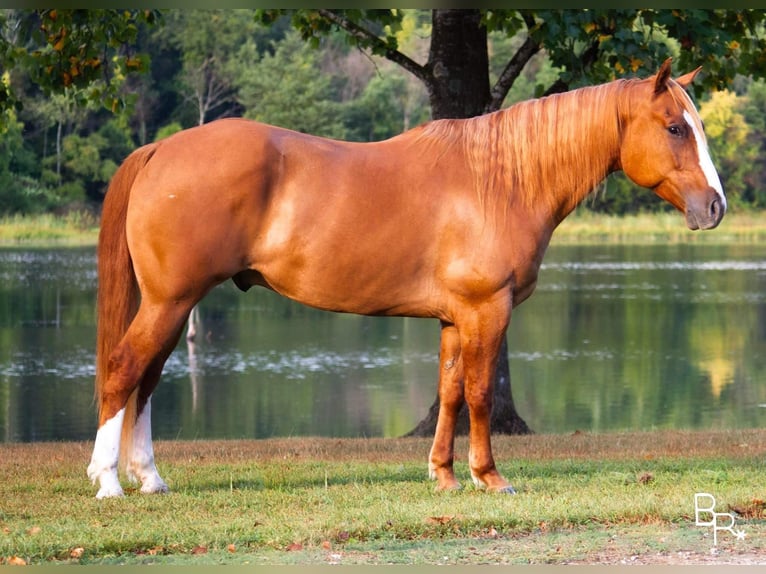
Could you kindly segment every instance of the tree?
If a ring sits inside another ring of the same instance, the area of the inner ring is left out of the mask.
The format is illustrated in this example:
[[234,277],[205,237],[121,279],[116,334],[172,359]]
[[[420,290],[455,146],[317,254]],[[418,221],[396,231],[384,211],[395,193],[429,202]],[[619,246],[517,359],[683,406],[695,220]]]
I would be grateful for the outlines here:
[[236,58],[236,52],[255,32],[251,14],[242,10],[177,10],[166,14],[168,33],[162,36],[180,52],[182,64],[180,80],[185,100],[195,108],[198,126],[212,119],[235,114],[237,108],[235,79],[238,67],[232,65]]
[[289,34],[284,40],[275,45],[273,55],[267,52],[259,56],[253,43],[245,45],[240,53],[240,59],[249,64],[242,67],[238,81],[238,99],[246,110],[245,117],[268,123],[322,136],[341,138],[345,135],[338,104],[332,100],[330,78],[318,71],[319,64],[316,53],[307,46],[294,34]]
[[129,99],[120,90],[121,83],[128,74],[146,70],[149,62],[147,56],[133,50],[140,25],[156,23],[160,17],[157,10],[86,9],[74,10],[40,9],[35,10],[1,10],[0,15],[0,60],[4,69],[13,71],[10,80],[0,88],[0,112],[12,107],[21,108],[21,103],[14,88],[14,74],[26,73],[35,85],[47,95],[61,92],[68,88],[75,90],[81,103],[87,101],[98,102],[114,112],[126,106]]
[[748,144],[756,149],[755,157],[745,177],[746,192],[742,198],[750,206],[760,208],[766,206],[766,161],[766,82],[762,79],[755,82],[751,80],[744,97],[740,110],[749,128],[749,139]]
[[30,204],[31,194],[25,192],[26,187],[21,180],[30,173],[34,159],[29,150],[25,147],[23,139],[23,124],[17,120],[15,110],[10,110],[7,115],[6,122],[0,129],[0,213],[11,213],[28,211],[34,206]]
[[[317,46],[321,38],[333,32],[344,32],[349,43],[392,61],[422,81],[428,91],[433,118],[465,118],[500,109],[510,89],[524,68],[543,48],[560,73],[551,85],[537,91],[542,94],[564,91],[587,82],[602,81],[655,69],[679,44],[678,68],[690,69],[705,63],[707,73],[697,90],[726,86],[736,73],[744,71],[761,77],[766,75],[764,12],[759,10],[526,10],[434,9],[431,14],[431,41],[427,62],[419,63],[399,49],[396,32],[400,29],[403,15],[401,10],[258,10],[256,18],[268,25],[286,14],[305,40]],[[510,400],[510,378],[501,360],[495,383],[495,404],[506,406],[493,409],[492,426],[496,431],[509,421],[519,422],[518,428],[527,429]],[[494,84],[490,86],[488,36],[493,30],[522,38],[518,48],[504,65]],[[436,418],[430,417],[426,424],[418,425],[417,433],[431,434]]]
[[699,111],[709,140],[711,155],[715,158],[721,180],[726,182],[726,192],[731,204],[741,204],[747,190],[746,175],[751,169],[759,154],[759,150],[750,138],[750,129],[743,116],[738,109],[741,104],[740,99],[733,91],[724,90],[713,93],[710,99],[702,104]]

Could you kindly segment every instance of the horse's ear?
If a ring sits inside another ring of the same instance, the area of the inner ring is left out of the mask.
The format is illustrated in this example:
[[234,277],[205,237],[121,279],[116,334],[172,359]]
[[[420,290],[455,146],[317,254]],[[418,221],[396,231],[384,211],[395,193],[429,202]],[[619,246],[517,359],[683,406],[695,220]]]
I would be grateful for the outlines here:
[[702,65],[696,69],[676,79],[676,82],[680,84],[685,89],[690,85],[691,85],[695,78],[702,68]]
[[669,57],[664,61],[655,77],[654,88],[654,94],[658,95],[664,92],[668,88],[667,84],[671,74],[671,66],[672,58]]

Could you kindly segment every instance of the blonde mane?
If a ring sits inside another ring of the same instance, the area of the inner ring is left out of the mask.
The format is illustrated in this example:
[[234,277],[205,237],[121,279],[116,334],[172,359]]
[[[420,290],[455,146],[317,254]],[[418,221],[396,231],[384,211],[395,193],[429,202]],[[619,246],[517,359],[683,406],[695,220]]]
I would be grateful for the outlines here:
[[473,172],[476,190],[483,204],[508,207],[515,201],[527,206],[541,202],[546,202],[553,211],[570,210],[615,168],[620,141],[621,119],[628,100],[626,87],[637,81],[633,80],[619,80],[610,83],[518,103],[504,110],[465,120],[440,120],[426,125],[423,134],[462,145]]

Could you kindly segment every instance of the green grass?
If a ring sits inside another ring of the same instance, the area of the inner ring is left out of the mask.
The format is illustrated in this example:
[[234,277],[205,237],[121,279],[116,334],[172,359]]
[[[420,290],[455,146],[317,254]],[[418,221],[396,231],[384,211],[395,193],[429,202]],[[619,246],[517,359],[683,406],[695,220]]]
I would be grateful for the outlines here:
[[594,213],[583,210],[578,210],[563,221],[554,233],[553,243],[581,244],[611,242],[650,244],[655,243],[710,243],[715,244],[738,243],[755,243],[766,240],[766,218],[760,211],[729,211],[717,229],[706,231],[689,231],[682,216],[679,212],[652,214],[640,214],[621,217]]
[[495,449],[501,471],[517,486],[518,496],[492,494],[469,487],[465,438],[458,441],[457,473],[466,486],[461,492],[439,493],[425,477],[425,460],[430,442],[422,439],[280,439],[261,441],[159,442],[156,447],[160,470],[173,491],[167,496],[146,496],[129,487],[125,499],[97,501],[84,473],[91,447],[90,443],[0,445],[0,560],[23,559],[26,563],[71,562],[84,564],[341,563],[547,563],[608,561],[638,556],[645,560],[682,553],[704,560],[712,548],[711,532],[694,525],[693,493],[706,491],[716,496],[719,512],[735,507],[745,514],[736,522],[749,535],[742,541],[722,532],[719,542],[720,553],[734,557],[755,555],[764,549],[763,465],[766,430],[706,433],[671,432],[599,435],[495,437]]
[[54,246],[65,245],[80,246],[95,245],[97,241],[99,221],[96,217],[86,212],[72,212],[64,216],[56,216],[52,214],[44,214],[32,216],[8,216],[0,218],[0,245],[11,246],[19,245],[32,246]]

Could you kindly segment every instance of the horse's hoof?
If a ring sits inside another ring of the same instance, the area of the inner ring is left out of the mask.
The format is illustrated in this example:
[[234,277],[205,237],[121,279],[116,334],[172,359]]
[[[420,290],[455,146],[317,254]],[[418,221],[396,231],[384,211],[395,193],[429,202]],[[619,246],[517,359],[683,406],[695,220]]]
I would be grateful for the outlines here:
[[141,494],[166,494],[170,492],[169,487],[164,482],[160,481],[159,483],[148,483],[144,484],[140,490]]
[[506,486],[492,491],[497,493],[513,495],[518,494],[515,490],[512,485],[508,485]]
[[458,492],[463,490],[463,486],[458,482],[454,482],[456,483],[445,486],[439,485],[435,486],[435,491],[440,492]]
[[101,487],[96,495],[97,499],[113,498],[117,498],[124,497],[124,493],[121,487],[111,488]]

